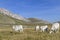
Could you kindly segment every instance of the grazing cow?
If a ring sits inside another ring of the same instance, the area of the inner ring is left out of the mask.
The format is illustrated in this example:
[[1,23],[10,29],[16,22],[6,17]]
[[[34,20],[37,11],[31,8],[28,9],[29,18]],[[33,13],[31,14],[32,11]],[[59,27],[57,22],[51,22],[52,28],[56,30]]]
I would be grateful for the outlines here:
[[52,32],[58,32],[59,30],[59,23],[55,23],[51,25],[53,26],[52,27],[50,31],[50,35]]
[[14,25],[13,28],[14,31],[19,32],[17,31],[22,32],[23,32],[23,28],[22,25]]
[[39,29],[39,25],[36,26],[36,31],[40,30]]
[[41,26],[40,28],[41,32],[47,31],[48,30],[48,26],[46,24],[45,26]]

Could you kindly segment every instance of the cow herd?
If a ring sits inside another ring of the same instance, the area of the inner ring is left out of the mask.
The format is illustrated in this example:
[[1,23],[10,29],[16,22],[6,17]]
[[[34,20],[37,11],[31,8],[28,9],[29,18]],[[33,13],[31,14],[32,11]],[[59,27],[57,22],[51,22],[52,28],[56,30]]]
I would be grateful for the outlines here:
[[[35,26],[35,30],[37,31],[41,30],[39,31],[44,32],[46,31],[47,33],[48,29],[50,34],[53,33],[59,32],[59,26],[60,28],[59,23],[53,23],[50,29],[49,30],[49,26],[48,25],[40,26],[39,25]],[[22,25],[15,25],[11,28],[15,31],[18,32],[23,32],[24,29]]]

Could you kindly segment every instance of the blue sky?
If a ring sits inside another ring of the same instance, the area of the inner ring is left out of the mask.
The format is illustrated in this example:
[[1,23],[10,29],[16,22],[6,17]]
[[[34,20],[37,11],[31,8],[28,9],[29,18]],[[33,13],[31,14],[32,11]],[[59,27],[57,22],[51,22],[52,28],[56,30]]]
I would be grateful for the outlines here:
[[32,17],[46,20],[53,22],[54,21],[60,21],[60,0],[0,0],[0,8],[4,8],[12,12],[27,18]]

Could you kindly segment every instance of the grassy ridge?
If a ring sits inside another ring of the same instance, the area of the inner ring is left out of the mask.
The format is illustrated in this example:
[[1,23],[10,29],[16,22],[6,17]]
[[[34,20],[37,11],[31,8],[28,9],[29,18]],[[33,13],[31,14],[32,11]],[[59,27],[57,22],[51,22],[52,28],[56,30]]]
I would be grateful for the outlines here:
[[21,20],[18,20],[6,15],[3,15],[1,12],[0,15],[0,24],[25,24],[25,22]]
[[13,19],[12,19],[7,16],[0,13],[0,23],[5,24],[14,24],[15,23]]
[[24,29],[24,32],[22,33],[12,31],[12,28],[10,27],[0,27],[0,40],[60,40],[60,31],[59,33],[49,34],[48,32],[44,32],[44,33],[37,31],[39,32],[34,31],[36,30],[32,28]]

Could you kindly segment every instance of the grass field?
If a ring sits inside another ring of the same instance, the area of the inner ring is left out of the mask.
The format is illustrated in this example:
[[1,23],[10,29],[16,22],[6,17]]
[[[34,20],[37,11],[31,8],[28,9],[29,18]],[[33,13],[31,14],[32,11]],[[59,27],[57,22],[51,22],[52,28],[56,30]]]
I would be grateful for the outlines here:
[[32,28],[24,29],[24,32],[20,33],[21,32],[16,32],[12,31],[11,27],[0,27],[0,40],[60,40],[60,32],[58,33],[49,34],[48,32],[44,32],[44,33],[38,31],[37,33],[33,28],[31,29]]

